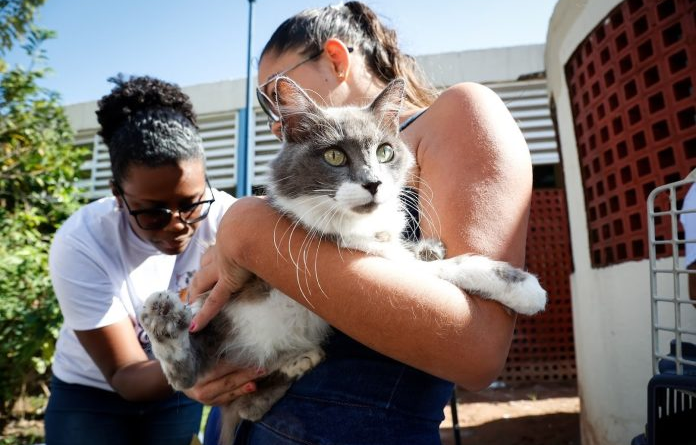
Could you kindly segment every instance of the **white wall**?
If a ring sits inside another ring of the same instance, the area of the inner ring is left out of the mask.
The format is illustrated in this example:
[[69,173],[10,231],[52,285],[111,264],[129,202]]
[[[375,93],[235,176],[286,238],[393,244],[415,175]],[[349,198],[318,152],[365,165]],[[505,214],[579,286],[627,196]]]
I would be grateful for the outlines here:
[[[644,430],[647,414],[647,384],[652,375],[649,261],[635,261],[600,269],[592,269],[582,183],[575,139],[570,100],[563,67],[577,47],[621,0],[560,0],[556,6],[549,25],[545,56],[548,86],[556,105],[560,146],[567,197],[572,248],[575,271],[571,278],[571,285],[578,380],[581,403],[581,428],[583,445],[625,445]],[[662,260],[659,264],[671,264],[671,260]]]
[[436,87],[444,87],[466,81],[485,83],[489,83],[515,80],[522,76],[544,71],[544,44],[474,50],[418,56],[417,58],[418,63]]
[[[435,86],[444,87],[465,81],[489,83],[514,81],[520,76],[541,72],[544,68],[544,44],[474,50],[417,56],[416,60]],[[183,87],[184,91],[191,97],[196,113],[200,116],[244,108],[246,99],[246,80],[244,78]],[[99,127],[94,112],[96,108],[96,97],[94,101],[67,105],[66,111],[72,127],[78,132]]]
[[[195,111],[198,116],[228,112],[245,107],[246,99],[246,79],[235,79],[235,80],[215,82],[183,87],[184,91],[190,96],[195,106]],[[95,113],[97,106],[97,99],[93,101],[72,104],[65,107],[66,114],[73,129],[78,133],[91,130],[96,131],[98,124]]]
[[[555,134],[551,120],[545,78],[538,76],[527,76],[544,70],[543,44],[436,54],[417,57],[427,74],[439,88],[463,81],[475,81],[485,83],[501,97],[516,120],[526,139],[534,165],[559,163]],[[239,111],[245,106],[246,92],[245,78],[182,87],[192,100],[197,115],[207,159],[207,170],[213,187],[232,188],[236,183],[234,164],[238,142]],[[92,199],[109,194],[108,182],[110,175],[107,150],[95,135],[98,129],[95,113],[97,100],[66,106],[66,112],[76,135],[76,144],[93,146],[93,157],[82,166],[90,174],[80,185],[87,189],[86,196]],[[254,185],[265,185],[268,162],[280,148],[280,144],[269,132],[264,115],[257,106],[254,130],[254,147],[252,157],[254,173],[252,180]],[[526,76],[525,80],[517,81],[520,76]]]

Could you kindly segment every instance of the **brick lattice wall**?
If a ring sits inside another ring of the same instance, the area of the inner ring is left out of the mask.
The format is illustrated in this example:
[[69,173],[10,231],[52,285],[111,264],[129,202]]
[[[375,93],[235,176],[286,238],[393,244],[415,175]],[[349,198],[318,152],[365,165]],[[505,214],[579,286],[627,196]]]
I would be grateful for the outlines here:
[[[693,92],[696,81],[696,0],[627,0],[620,4],[587,37],[578,47],[566,65],[565,70],[571,100],[577,146],[585,197],[592,266],[598,267],[647,258],[646,199],[651,190],[657,186],[683,178],[696,166],[696,109]],[[656,230],[657,240],[668,235],[669,225],[666,220],[658,223]],[[659,246],[658,256],[672,255],[669,246]]]
[[516,329],[506,367],[500,378],[508,384],[570,381],[576,378],[572,315],[569,277],[572,271],[572,260],[569,234],[567,208],[563,189],[540,189],[533,192],[527,238],[526,261],[527,269],[538,276],[543,287],[548,291],[549,301],[546,311],[532,317],[518,316]]

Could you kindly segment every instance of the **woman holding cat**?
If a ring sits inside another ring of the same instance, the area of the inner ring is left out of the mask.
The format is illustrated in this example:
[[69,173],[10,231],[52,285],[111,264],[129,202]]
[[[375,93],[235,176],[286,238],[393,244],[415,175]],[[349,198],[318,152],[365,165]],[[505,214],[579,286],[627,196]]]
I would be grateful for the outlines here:
[[[194,295],[212,287],[212,293],[192,322],[191,331],[200,330],[253,273],[314,311],[336,329],[326,346],[326,360],[298,381],[261,421],[240,426],[236,444],[340,443],[421,444],[440,443],[438,427],[454,383],[472,391],[484,388],[497,376],[504,365],[516,319],[499,304],[469,294],[443,280],[405,270],[388,260],[353,251],[339,251],[334,243],[312,239],[308,248],[303,231],[276,213],[262,198],[245,198],[234,204],[222,219],[211,261],[195,275],[191,288]],[[358,1],[341,5],[304,11],[283,22],[265,46],[259,64],[259,91],[274,98],[274,79],[280,75],[291,77],[320,105],[365,105],[396,77],[405,78],[407,86],[401,117],[401,136],[417,159],[410,186],[418,194],[419,234],[443,240],[449,257],[465,253],[478,253],[522,267],[531,192],[531,161],[524,138],[501,100],[486,87],[470,83],[454,85],[437,96],[420,80],[413,60],[399,51],[394,32],[382,25],[372,10]],[[286,257],[300,251],[311,252],[311,264],[298,281],[295,269]],[[277,137],[281,135],[280,123],[269,109],[270,125]]]
[[[56,345],[50,396],[45,419],[46,441],[49,445],[70,444],[175,444],[188,445],[199,429],[202,406],[169,387],[157,360],[148,355],[149,342],[136,317],[144,299],[155,289],[185,290],[207,245],[213,242],[220,219],[233,200],[231,196],[211,188],[206,178],[203,150],[190,100],[177,86],[148,77],[119,78],[112,92],[100,101],[97,113],[102,138],[108,147],[113,177],[112,186],[113,197],[100,199],[81,208],[64,223],[55,236],[50,253],[51,279],[65,320]],[[230,383],[230,369],[221,368],[208,379],[228,383],[225,394],[206,395],[207,380],[195,388],[197,397],[206,403],[223,403],[242,392],[241,384],[252,378],[251,374],[235,373]]]

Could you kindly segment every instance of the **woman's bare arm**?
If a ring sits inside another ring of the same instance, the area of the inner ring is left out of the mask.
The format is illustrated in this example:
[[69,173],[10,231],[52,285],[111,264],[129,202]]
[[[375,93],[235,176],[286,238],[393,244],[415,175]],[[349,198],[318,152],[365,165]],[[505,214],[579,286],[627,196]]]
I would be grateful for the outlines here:
[[[247,198],[234,204],[224,218],[218,233],[218,266],[223,272],[220,277],[223,289],[235,289],[243,279],[242,269],[252,272],[314,311],[332,325],[369,347],[398,360],[471,389],[481,389],[498,375],[506,359],[515,320],[499,304],[468,295],[449,283],[387,260],[352,251],[340,250],[333,243],[308,240],[306,232],[280,216],[263,199]],[[517,127],[502,103],[489,89],[469,83],[451,88],[413,125],[413,133],[404,135],[419,145],[416,151],[422,183],[421,194],[437,211],[440,223],[423,227],[424,234],[439,236],[448,247],[449,256],[465,253],[480,253],[521,266],[523,262],[527,219],[531,189],[531,169],[527,147]],[[423,211],[433,215],[432,209],[422,202]],[[226,275],[229,270],[237,271],[233,278]],[[419,126],[428,129],[417,136]],[[195,320],[205,322],[207,314]],[[215,297],[226,298],[222,291]]]
[[[149,401],[162,399],[173,393],[163,373],[159,362],[148,358],[138,341],[131,322],[127,318],[110,325],[89,331],[75,331],[80,342],[115,391],[123,398],[130,401]],[[224,364],[220,366],[204,377],[193,387],[185,392],[189,397],[207,405],[224,405],[244,394],[254,391],[256,387],[252,380],[259,377],[257,370],[240,370]]]

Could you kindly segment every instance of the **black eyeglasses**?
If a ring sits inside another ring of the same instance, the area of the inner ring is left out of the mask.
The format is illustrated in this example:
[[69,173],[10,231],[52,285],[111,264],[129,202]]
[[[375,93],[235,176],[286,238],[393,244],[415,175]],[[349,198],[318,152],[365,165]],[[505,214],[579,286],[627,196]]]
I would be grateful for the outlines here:
[[[302,65],[320,56],[324,52],[323,48],[317,52],[304,59],[292,66],[271,76],[267,81],[259,85],[256,90],[256,95],[260,106],[269,119],[269,126],[276,122],[280,122],[280,117],[276,110],[276,105],[273,100],[266,95],[263,91],[266,86],[278,78],[283,76]],[[349,53],[353,53],[353,47],[346,47]]]
[[212,189],[206,176],[206,185],[210,192],[211,199],[198,201],[179,208],[175,211],[166,208],[160,207],[132,210],[126,200],[124,192],[118,184],[114,184],[117,191],[124,202],[131,216],[135,218],[136,222],[141,229],[151,231],[164,229],[170,223],[172,216],[176,213],[179,219],[186,224],[192,224],[205,219],[208,215],[211,205],[215,201]]

